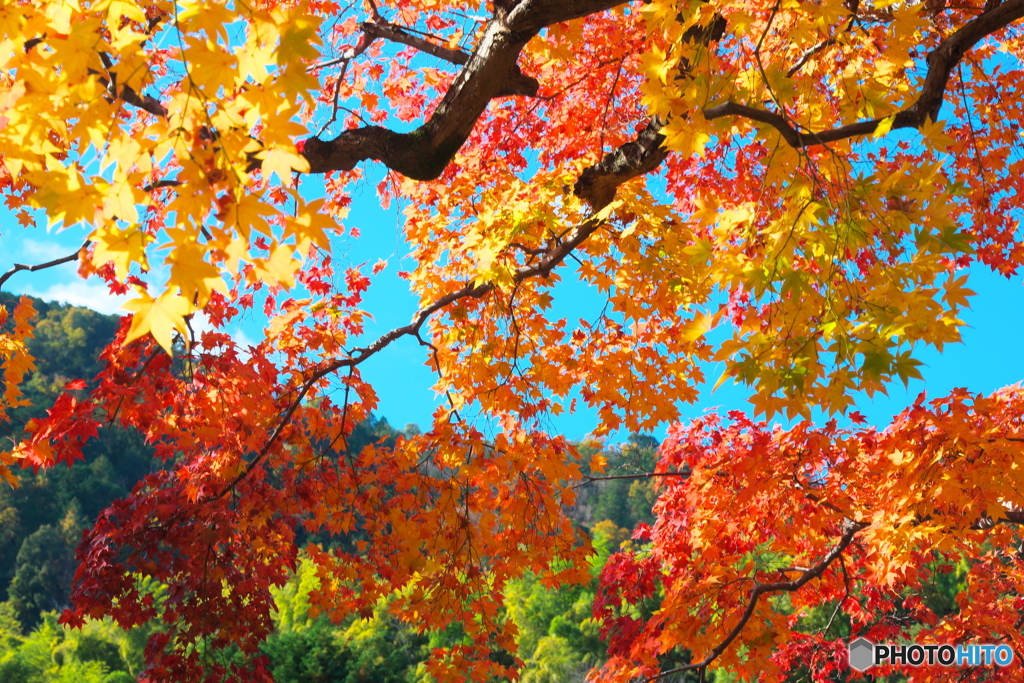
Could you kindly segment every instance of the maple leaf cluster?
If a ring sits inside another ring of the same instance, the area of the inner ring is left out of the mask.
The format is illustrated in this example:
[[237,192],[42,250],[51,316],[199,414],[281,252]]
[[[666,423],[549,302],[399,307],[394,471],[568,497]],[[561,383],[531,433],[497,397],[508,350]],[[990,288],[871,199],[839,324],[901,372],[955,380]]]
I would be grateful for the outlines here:
[[[393,614],[423,630],[461,624],[466,642],[433,655],[428,668],[437,679],[514,677],[492,653],[515,650],[515,627],[501,612],[503,587],[527,571],[551,584],[586,580],[588,543],[564,515],[583,471],[574,445],[548,431],[549,416],[585,409],[596,415],[595,435],[648,431],[678,420],[702,389],[710,363],[750,389],[753,414],[796,418],[849,412],[858,398],[919,377],[920,349],[960,342],[971,266],[1015,275],[1023,259],[1017,200],[1024,182],[1020,139],[1024,0],[937,6],[930,2],[618,0],[370,0],[342,5],[331,0],[16,0],[0,5],[0,193],[22,223],[82,233],[83,249],[46,264],[16,264],[0,281],[77,259],[80,273],[130,297],[117,339],[104,351],[105,372],[76,383],[0,457],[0,475],[15,484],[10,467],[73,463],[101,424],[115,423],[144,435],[162,466],[100,517],[82,542],[69,624],[109,614],[125,626],[159,616],[171,629],[150,642],[147,675],[153,680],[268,679],[258,646],[270,627],[271,592],[297,565],[297,539],[313,533],[337,542],[305,548],[319,569],[314,608],[330,615],[367,614],[386,595]],[[687,480],[666,479],[646,551],[610,563],[601,613],[615,655],[600,677],[667,676],[666,654],[683,647],[695,661],[771,678],[797,661],[833,661],[838,644],[794,636],[774,594],[789,593],[795,606],[839,600],[863,632],[889,636],[869,615],[892,607],[894,592],[915,587],[930,552],[971,561],[970,603],[934,629],[945,638],[1013,636],[995,625],[1016,609],[1016,560],[1009,556],[1017,515],[1018,390],[980,399],[960,395],[914,407],[885,432],[799,426],[780,432],[739,414],[677,427],[659,468],[691,467]],[[346,215],[371,161],[387,169],[377,195],[404,208],[403,233],[413,265],[403,274],[421,305],[409,324],[370,338],[364,297],[384,267],[354,267],[335,256],[361,237]],[[419,343],[442,399],[424,433],[350,453],[347,438],[378,402],[360,367],[406,337]],[[0,416],[23,400],[17,387],[33,366],[26,349],[31,306],[0,313],[0,348],[5,384]],[[592,317],[555,314],[573,280],[594,299]],[[267,319],[260,340],[243,350],[225,330],[255,315]],[[249,664],[211,665],[204,650],[238,646]],[[620,611],[624,603],[661,604],[649,619]],[[156,581],[168,590],[158,605],[144,587]],[[213,329],[196,333],[200,313]]]
[[[809,665],[816,681],[846,669],[846,641],[796,628],[811,610],[828,604],[849,619],[851,632],[877,642],[962,643],[1004,641],[1011,625],[1020,621],[1021,560],[1016,525],[1024,520],[1024,511],[1016,503],[1024,394],[1018,385],[983,398],[960,391],[926,403],[923,396],[882,432],[872,428],[840,429],[834,420],[819,429],[805,421],[787,430],[752,421],[743,414],[709,415],[673,429],[661,449],[657,472],[689,472],[688,478],[664,477],[656,510],[657,522],[646,532],[642,549],[612,557],[604,570],[595,612],[603,615],[612,658],[597,679],[610,680],[706,668],[711,662],[748,677],[782,681],[796,667]],[[921,599],[924,585],[960,561],[967,562],[966,591],[957,597],[958,610],[940,619]],[[620,608],[658,595],[658,613],[644,621]],[[664,668],[665,656],[682,644],[692,653],[692,665]],[[949,669],[915,671],[915,680],[948,680]],[[741,637],[744,651],[728,646]],[[786,610],[777,599],[787,594]]]

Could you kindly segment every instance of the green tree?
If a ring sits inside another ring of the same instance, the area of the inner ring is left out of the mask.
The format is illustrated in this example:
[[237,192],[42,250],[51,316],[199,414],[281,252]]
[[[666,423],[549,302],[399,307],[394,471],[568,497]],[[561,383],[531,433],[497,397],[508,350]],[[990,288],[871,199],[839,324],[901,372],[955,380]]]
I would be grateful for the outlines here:
[[[108,620],[87,622],[81,630],[58,626],[56,611],[43,614],[36,629],[26,636],[14,635],[0,639],[0,680],[4,683],[128,683],[136,680],[140,667],[131,668],[130,661],[141,663],[143,654],[143,639],[138,638],[138,631],[147,632],[146,628],[124,631]],[[0,631],[13,625],[13,607],[0,605]]]
[[62,609],[66,606],[75,567],[74,553],[61,530],[51,525],[43,525],[25,539],[17,555],[15,575],[9,590],[10,598],[15,606],[21,623],[28,627],[32,627],[39,623],[41,612]]
[[627,478],[633,475],[641,475],[652,472],[657,458],[658,441],[652,437],[633,433],[624,445],[606,450],[607,466],[605,475],[620,478],[598,479],[594,484],[597,490],[593,511],[590,520],[591,524],[608,519],[620,527],[632,529],[639,523],[649,523],[653,521],[652,506],[657,497],[656,482],[651,478]]
[[[506,594],[506,608],[508,617],[514,621],[518,629],[519,656],[524,660],[523,680],[538,683],[543,681],[570,680],[604,661],[606,647],[600,639],[599,626],[592,616],[593,586],[568,586],[550,590],[533,574],[511,583]],[[606,555],[597,557],[601,565]]]
[[262,649],[271,661],[271,670],[277,683],[306,681],[348,683],[410,683],[418,678],[418,666],[428,656],[428,636],[416,633],[388,614],[386,602],[381,602],[368,618],[351,618],[335,627],[324,616],[312,616],[309,595],[318,585],[314,563],[303,558],[291,579],[274,593],[276,609],[274,615],[275,632],[268,638]]
[[341,642],[351,657],[350,670],[343,682],[348,683],[411,683],[417,680],[417,666],[428,657],[428,636],[414,632],[411,628],[403,624],[388,613],[386,604],[382,602],[377,606],[371,618],[353,620],[341,634]]
[[309,627],[299,630],[283,630],[272,635],[264,645],[263,651],[271,660],[271,671],[277,683],[332,683],[346,680],[352,659],[349,650],[343,647],[332,625],[325,618],[312,621]]
[[581,661],[579,654],[565,638],[549,634],[540,640],[532,656],[526,662],[521,683],[582,683],[591,667]]
[[35,630],[26,636],[17,639],[17,646],[0,654],[0,679],[6,683],[49,683],[48,675],[56,668],[53,661],[53,652],[59,644],[62,637],[61,629],[57,625],[55,619],[43,619]]

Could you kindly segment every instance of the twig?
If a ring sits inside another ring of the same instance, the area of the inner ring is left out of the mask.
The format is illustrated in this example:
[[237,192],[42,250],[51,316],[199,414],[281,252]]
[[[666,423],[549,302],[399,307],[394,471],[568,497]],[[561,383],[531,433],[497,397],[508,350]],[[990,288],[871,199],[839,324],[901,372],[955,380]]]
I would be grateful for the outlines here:
[[845,591],[843,596],[838,602],[830,618],[822,631],[823,634],[827,635],[836,617],[839,613],[842,606],[849,597],[850,593],[850,584],[844,560],[841,556],[839,559],[840,565],[844,580]]
[[182,185],[182,181],[166,179],[165,180],[161,180],[154,183],[145,185],[141,189],[147,193],[155,190],[170,187],[178,187]]
[[53,267],[78,260],[82,251],[90,245],[90,241],[86,240],[81,247],[72,254],[45,263],[33,265],[16,264],[2,276],[0,276],[0,289],[15,273],[23,271],[34,272]]
[[644,473],[628,475],[613,475],[593,477],[594,476],[585,476],[582,482],[573,486],[574,489],[593,482],[602,481],[626,479],[638,479],[668,477],[678,477],[686,479],[691,476],[691,472],[652,472],[650,473]]

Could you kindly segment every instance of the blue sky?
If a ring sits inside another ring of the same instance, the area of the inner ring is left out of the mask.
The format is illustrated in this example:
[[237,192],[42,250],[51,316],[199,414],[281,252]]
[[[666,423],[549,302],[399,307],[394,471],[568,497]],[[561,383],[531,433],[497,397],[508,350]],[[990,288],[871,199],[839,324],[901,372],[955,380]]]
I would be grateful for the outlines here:
[[[934,397],[960,386],[982,394],[1024,379],[1024,358],[1019,341],[1024,337],[1024,289],[1020,275],[1007,279],[980,268],[971,273],[970,287],[978,293],[965,317],[964,343],[947,347],[942,355],[930,350],[922,353],[924,381],[913,381],[907,390],[900,383],[891,387],[888,397],[860,398],[857,408],[873,425],[882,426],[923,391]],[[396,272],[413,268],[402,238],[402,215],[400,207],[381,209],[370,180],[356,194],[348,224],[359,228],[363,236],[357,241],[338,242],[334,257],[344,265],[374,264],[378,259],[388,260],[388,268],[375,280],[366,298],[366,308],[376,316],[367,324],[367,340],[409,321],[418,306],[405,281],[397,277]],[[434,379],[421,346],[405,337],[363,365],[364,376],[374,384],[381,398],[378,412],[398,428],[410,423],[427,424],[439,400],[431,389]],[[35,273],[19,273],[7,283],[10,291],[94,308],[106,313],[116,313],[123,301],[109,295],[98,280],[82,281],[77,277],[74,263]],[[41,227],[25,229],[17,225],[7,212],[0,216],[0,237],[4,246],[0,260],[0,271],[5,271],[14,263],[39,263],[72,253],[86,237],[81,228],[49,233]],[[711,388],[721,371],[711,367],[705,372],[710,382],[699,403],[683,408],[683,415],[691,418],[710,408],[745,409],[745,389],[727,384],[712,393]],[[596,425],[594,415],[586,410],[552,420],[552,428],[575,440],[583,437]],[[594,301],[587,301],[579,288],[567,287],[560,307],[584,315]],[[260,321],[253,319],[229,331],[243,344],[260,338]]]

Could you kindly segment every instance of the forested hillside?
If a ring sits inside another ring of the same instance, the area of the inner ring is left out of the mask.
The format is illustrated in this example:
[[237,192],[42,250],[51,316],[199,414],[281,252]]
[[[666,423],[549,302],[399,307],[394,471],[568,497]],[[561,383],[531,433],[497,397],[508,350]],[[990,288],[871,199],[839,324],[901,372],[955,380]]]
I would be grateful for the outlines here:
[[[138,436],[119,429],[101,428],[101,438],[89,441],[84,450],[86,460],[72,468],[60,467],[37,471],[25,470],[18,472],[20,487],[0,486],[0,596],[7,597],[24,627],[33,627],[39,623],[41,611],[65,608],[75,564],[73,552],[84,526],[114,499],[126,495],[151,466],[150,452]],[[20,435],[29,419],[42,417],[66,385],[73,380],[91,380],[100,370],[99,352],[112,339],[118,319],[84,308],[56,305],[33,298],[33,305],[38,313],[34,337],[29,342],[30,351],[36,359],[36,370],[22,386],[31,405],[15,409],[10,422],[0,422],[0,438],[9,441]],[[12,303],[12,297],[3,294],[0,303]]]

